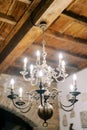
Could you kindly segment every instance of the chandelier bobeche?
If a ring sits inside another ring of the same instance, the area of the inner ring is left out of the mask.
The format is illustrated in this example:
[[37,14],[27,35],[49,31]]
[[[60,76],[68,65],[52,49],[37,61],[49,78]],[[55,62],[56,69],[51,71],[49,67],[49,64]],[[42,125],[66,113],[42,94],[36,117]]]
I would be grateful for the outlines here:
[[[63,57],[61,53],[59,55],[59,59],[57,67],[55,68],[52,67],[47,64],[47,60],[46,59],[47,55],[46,48],[45,49],[46,42],[44,37],[44,33],[46,28],[46,22],[41,22],[39,27],[41,28],[43,32],[42,49],[42,58],[41,57],[40,51],[37,51],[36,56],[37,54],[36,63],[35,65],[31,64],[30,67],[29,72],[28,69],[27,62],[28,64],[27,58],[24,59],[23,71],[20,72],[20,73],[25,81],[29,81],[32,86],[38,86],[37,90],[26,92],[27,97],[28,97],[26,102],[23,98],[23,91],[21,87],[19,91],[19,95],[17,94],[15,94],[14,87],[14,81],[12,78],[11,83],[11,90],[10,95],[7,96],[11,99],[15,107],[17,107],[22,112],[27,112],[31,109],[33,100],[39,100],[40,102],[40,106],[38,108],[38,113],[39,117],[43,119],[44,121],[44,126],[47,126],[47,124],[46,120],[52,117],[53,112],[53,108],[52,104],[49,103],[49,98],[51,98],[51,100],[54,100],[56,96],[57,97],[59,93],[58,89],[54,88],[52,88],[50,92],[49,88],[52,84],[52,83],[56,81],[57,83],[61,81],[64,81],[68,74],[66,72],[65,65],[65,61],[64,63]],[[74,80],[72,87],[73,85],[73,89],[70,93],[72,96],[72,98],[68,100],[70,103],[70,105],[63,105],[60,99],[59,103],[60,101],[60,106],[63,110],[67,111],[71,111],[72,110],[74,105],[78,100],[75,98],[81,93],[77,91],[76,81],[76,77],[74,74],[73,82]],[[46,109],[50,110],[51,112],[51,113],[49,112],[47,113]],[[45,111],[45,115],[43,115],[43,112],[44,111]],[[40,109],[43,110],[43,111],[40,111]],[[41,58],[42,60],[41,62]]]

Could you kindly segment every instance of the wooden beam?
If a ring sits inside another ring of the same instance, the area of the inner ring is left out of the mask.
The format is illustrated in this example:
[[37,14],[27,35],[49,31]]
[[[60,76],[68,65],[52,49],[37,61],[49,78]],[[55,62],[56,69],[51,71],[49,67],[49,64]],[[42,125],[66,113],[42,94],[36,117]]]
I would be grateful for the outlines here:
[[0,13],[0,21],[14,25],[17,23],[15,19],[10,16]]
[[18,1],[28,4],[32,3],[31,2],[30,0],[18,0]]
[[65,10],[64,9],[63,14],[64,14],[68,16],[77,20],[78,21],[79,19],[79,22],[84,22],[82,23],[87,25],[87,17],[76,14],[74,12]]
[[[68,1],[63,0],[59,1],[61,0],[54,0],[52,3],[42,15],[42,13],[44,9],[43,10],[44,5],[41,9],[40,7],[38,13],[36,9],[34,12],[34,22],[35,20],[37,25],[38,24],[42,21],[46,21],[47,22],[47,26],[50,26],[57,17],[58,19],[58,17],[63,11],[73,0],[66,0]],[[48,0],[50,1],[52,0]],[[38,21],[37,19],[38,17]]]
[[[38,37],[42,33],[41,29],[37,28],[39,27],[31,26],[31,23],[29,23],[31,27],[24,37],[22,37],[24,38],[20,40],[18,45],[16,45],[16,46],[10,54],[6,57],[5,56],[4,62],[3,60],[0,66],[0,72],[2,72],[8,68],[9,66],[10,65],[15,61],[17,57],[19,57],[28,47],[29,49],[29,47]],[[45,9],[45,12],[42,14],[41,12],[41,17],[39,14],[39,19],[37,15],[37,19],[35,16],[36,23],[37,23],[43,20],[46,20],[48,24],[46,25],[51,26],[49,25],[53,23],[53,22],[70,3],[71,2],[73,1],[71,0],[66,0],[68,1],[62,0],[63,1],[58,0],[54,0],[50,6],[49,5],[49,9],[47,6],[48,9]],[[0,58],[1,60],[1,56],[0,54]],[[49,0],[49,4],[50,2],[50,0]],[[44,8],[45,8],[45,6],[43,6]],[[42,8],[41,6],[40,8]]]

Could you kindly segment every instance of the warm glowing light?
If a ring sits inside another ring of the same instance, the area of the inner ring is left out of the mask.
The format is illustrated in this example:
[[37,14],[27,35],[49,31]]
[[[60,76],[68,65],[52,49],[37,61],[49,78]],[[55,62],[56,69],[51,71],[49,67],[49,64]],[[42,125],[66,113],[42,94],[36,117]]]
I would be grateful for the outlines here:
[[62,67],[65,72],[65,61],[63,59],[62,63]]
[[39,72],[39,77],[42,77],[43,75],[43,73],[41,69]]
[[59,66],[61,66],[62,62],[63,55],[60,53],[59,56]]
[[37,57],[41,56],[40,55],[40,53],[39,49],[36,53]]
[[39,49],[36,53],[37,59],[36,63],[38,64],[36,65],[40,65],[40,53]]
[[19,97],[22,98],[23,89],[21,87],[19,90]]
[[73,80],[77,80],[77,77],[75,73],[73,76]]
[[14,89],[14,79],[11,79],[11,89]]
[[63,56],[60,52],[59,57],[60,60],[61,58],[62,60]]
[[73,76],[73,85],[76,86],[76,83],[77,77],[75,73]]
[[24,58],[24,69],[26,72],[27,62],[28,61],[27,58]]
[[74,87],[71,83],[70,88],[71,89],[69,90],[74,91]]

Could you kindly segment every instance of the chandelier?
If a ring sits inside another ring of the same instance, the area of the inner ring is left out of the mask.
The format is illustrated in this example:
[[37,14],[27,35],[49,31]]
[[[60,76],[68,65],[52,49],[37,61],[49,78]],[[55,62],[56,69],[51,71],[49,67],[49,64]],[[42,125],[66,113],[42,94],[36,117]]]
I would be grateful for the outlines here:
[[[58,83],[65,80],[65,79],[68,75],[66,72],[65,63],[63,59],[63,58],[62,54],[59,54],[59,60],[58,64],[56,68],[54,68],[47,64],[47,59],[46,61],[47,54],[45,46],[46,46],[46,42],[45,38],[44,33],[46,29],[46,22],[42,21],[39,26],[42,30],[43,34],[42,47],[42,59],[41,56],[40,51],[37,51],[36,63],[35,65],[31,64],[28,72],[28,61],[26,57],[24,60],[23,71],[20,72],[20,73],[25,81],[29,81],[32,87],[33,86],[37,86],[37,89],[35,90],[30,91],[26,91],[26,96],[23,96],[23,89],[21,88],[19,89],[19,93],[20,94],[16,93],[14,86],[14,81],[12,78],[11,82],[11,86],[10,93],[8,96],[12,101],[15,107],[19,109],[20,109],[21,112],[25,113],[29,111],[32,107],[34,101],[38,102],[39,100],[38,115],[39,117],[44,120],[43,126],[47,126],[49,124],[45,121],[51,118],[53,114],[53,106],[51,102],[50,104],[50,100],[54,101],[56,97],[58,97],[60,94],[62,92],[57,90],[59,89],[55,88],[51,88],[51,90],[49,89],[52,85],[53,82],[57,82]],[[72,87],[72,91],[69,92],[71,96],[69,100],[68,98],[69,105],[63,105],[60,98],[59,103],[60,109],[61,107],[64,111],[68,111],[67,112],[72,110],[74,105],[78,100],[77,101],[77,97],[80,93],[79,91],[78,93],[76,82],[76,75],[74,75]]]

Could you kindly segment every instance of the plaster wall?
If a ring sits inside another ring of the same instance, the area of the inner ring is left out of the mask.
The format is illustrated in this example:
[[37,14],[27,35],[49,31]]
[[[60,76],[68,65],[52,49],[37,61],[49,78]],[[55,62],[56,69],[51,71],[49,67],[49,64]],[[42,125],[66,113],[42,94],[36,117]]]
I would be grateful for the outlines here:
[[[69,116],[71,115],[71,112],[66,112],[61,109],[59,109],[60,117],[60,130],[69,130],[69,126],[72,122],[73,124],[73,129],[76,130],[87,130],[87,127],[86,128],[82,128],[81,116],[81,112],[83,112],[87,113],[87,69],[84,69],[84,70],[77,73],[76,72],[77,76],[77,85],[78,91],[82,92],[81,93],[78,97],[78,99],[79,101],[75,104],[74,109],[74,117]],[[62,83],[58,84],[58,89],[61,90],[62,90],[61,99],[64,105],[65,104],[69,104],[66,101],[67,97],[66,96],[70,90],[70,85],[72,82],[72,76],[70,76]],[[87,114],[84,114],[83,118],[83,122],[85,122],[86,123],[86,127],[87,125]],[[68,122],[65,122],[65,127],[64,124],[64,114],[65,116],[67,120],[66,121]]]

